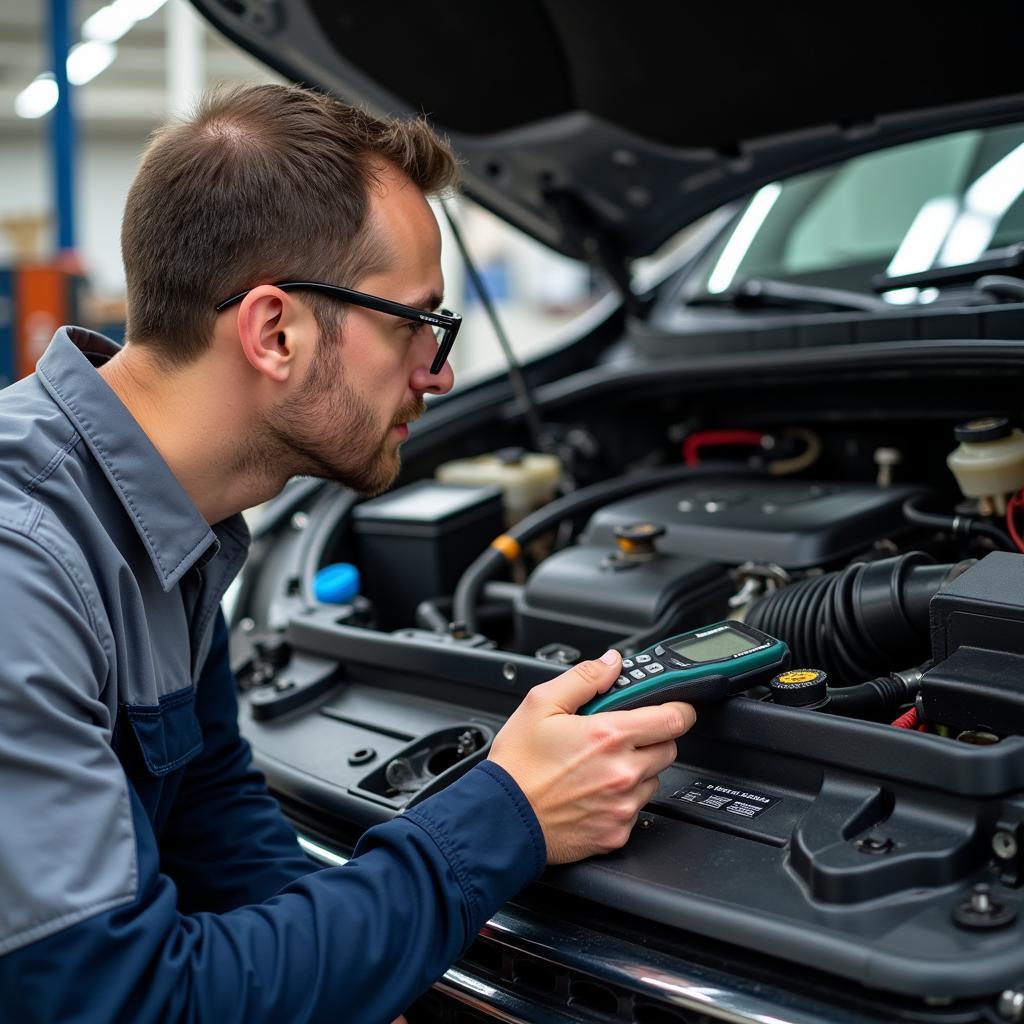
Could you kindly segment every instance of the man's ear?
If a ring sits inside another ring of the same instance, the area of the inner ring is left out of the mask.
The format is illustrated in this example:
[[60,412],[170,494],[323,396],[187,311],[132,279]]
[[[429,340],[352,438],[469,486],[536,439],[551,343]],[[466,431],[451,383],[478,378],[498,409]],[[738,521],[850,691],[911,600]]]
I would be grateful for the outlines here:
[[269,379],[278,382],[285,382],[294,371],[300,347],[304,344],[309,328],[305,321],[313,318],[301,316],[300,308],[282,290],[271,285],[261,285],[251,290],[240,303],[237,313],[237,328],[239,341],[243,354],[252,367]]

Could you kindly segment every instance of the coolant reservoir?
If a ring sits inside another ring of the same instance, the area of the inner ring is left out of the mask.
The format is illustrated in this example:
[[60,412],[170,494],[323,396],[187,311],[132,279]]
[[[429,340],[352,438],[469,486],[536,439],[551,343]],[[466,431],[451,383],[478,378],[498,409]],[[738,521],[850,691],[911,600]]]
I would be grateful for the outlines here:
[[508,448],[477,457],[451,461],[440,465],[435,472],[436,479],[445,483],[479,485],[491,484],[502,489],[507,523],[512,524],[552,499],[555,494],[561,470],[560,460],[554,455],[532,453],[520,448]]
[[956,478],[962,492],[968,498],[993,498],[1000,512],[1004,506],[1003,497],[1024,488],[1024,432],[1017,428],[1011,428],[1008,420],[999,416],[969,422],[955,428],[955,435],[960,444],[947,458],[947,463]]

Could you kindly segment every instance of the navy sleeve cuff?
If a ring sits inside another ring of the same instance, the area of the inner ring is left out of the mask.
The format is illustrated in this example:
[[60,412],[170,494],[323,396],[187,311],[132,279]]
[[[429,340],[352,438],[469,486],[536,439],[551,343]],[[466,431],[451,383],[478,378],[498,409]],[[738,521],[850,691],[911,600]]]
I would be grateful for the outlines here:
[[547,863],[546,843],[538,820],[532,807],[516,781],[506,770],[493,761],[484,760],[473,770],[481,770],[493,777],[504,790],[517,809],[523,822],[530,834],[535,855],[534,872],[529,881],[536,880],[543,872]]
[[425,830],[443,853],[463,891],[471,920],[470,934],[475,934],[504,902],[541,875],[546,865],[546,846],[536,815],[517,784],[506,771],[491,761],[483,761],[444,790],[406,812],[403,817]]

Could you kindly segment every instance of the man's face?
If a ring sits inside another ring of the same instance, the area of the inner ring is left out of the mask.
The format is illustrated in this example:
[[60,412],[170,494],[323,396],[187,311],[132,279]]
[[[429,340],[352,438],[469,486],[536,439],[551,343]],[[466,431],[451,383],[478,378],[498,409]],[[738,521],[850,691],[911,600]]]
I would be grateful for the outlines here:
[[[266,428],[280,457],[287,459],[290,475],[307,474],[336,480],[364,494],[378,494],[392,484],[400,469],[399,445],[408,435],[407,424],[424,412],[424,392],[445,393],[453,386],[453,373],[447,364],[437,376],[428,373],[437,346],[430,327],[355,306],[347,306],[339,335],[321,338],[303,379],[297,390],[266,416]],[[355,289],[425,310],[439,306],[443,290],[440,262],[440,235],[434,215],[420,191],[400,173],[390,168],[381,175],[381,190],[372,194],[370,224],[389,253],[384,270],[369,275],[354,284]]]

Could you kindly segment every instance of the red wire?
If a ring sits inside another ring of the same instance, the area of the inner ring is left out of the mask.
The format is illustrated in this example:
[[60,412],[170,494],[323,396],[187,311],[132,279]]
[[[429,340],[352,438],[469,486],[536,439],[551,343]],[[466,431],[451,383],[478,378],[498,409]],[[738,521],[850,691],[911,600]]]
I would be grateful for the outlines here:
[[683,455],[684,463],[689,466],[699,466],[700,458],[699,452],[702,447],[714,445],[720,446],[733,445],[748,445],[756,447],[761,447],[765,435],[759,431],[740,429],[725,429],[721,430],[707,430],[694,432],[685,438],[683,445]]
[[891,723],[894,727],[905,729],[914,729],[918,727],[918,712],[916,706],[911,708]]
[[1015,545],[1019,551],[1024,552],[1024,541],[1018,531],[1015,521],[1015,513],[1017,508],[1021,505],[1023,492],[1019,492],[1011,497],[1007,505],[1006,517],[1007,529]]

